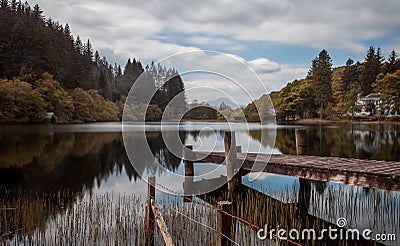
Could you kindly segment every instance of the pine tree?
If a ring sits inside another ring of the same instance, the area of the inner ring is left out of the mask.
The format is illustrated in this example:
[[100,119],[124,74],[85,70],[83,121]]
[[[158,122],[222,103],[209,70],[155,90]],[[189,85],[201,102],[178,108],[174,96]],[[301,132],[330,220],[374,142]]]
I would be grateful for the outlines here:
[[82,42],[79,35],[78,35],[75,41],[74,46],[74,47],[77,53],[78,52],[80,54],[82,54],[82,48],[83,50],[82,46]]
[[97,50],[95,52],[94,58],[94,62],[96,66],[100,66],[100,61],[101,59],[99,54]]
[[[11,10],[13,13],[14,15],[16,13],[17,9],[17,4],[16,0],[11,0],[11,5],[10,3]],[[36,5],[35,6],[36,8]]]
[[83,54],[88,60],[92,61],[93,59],[93,51],[92,46],[89,39],[88,38],[86,45],[85,43]]
[[26,1],[25,0],[24,7],[24,14],[28,16],[30,16],[31,12],[31,8],[28,2]]
[[399,66],[399,61],[396,53],[393,49],[389,57],[387,62],[386,63],[386,73],[393,73],[397,71],[400,67]]
[[320,110],[320,119],[323,119],[324,112],[332,100],[332,61],[327,51],[324,48],[319,54],[319,56],[312,61],[312,66],[309,72],[308,76],[312,81],[314,91],[315,103],[319,104]]
[[180,114],[186,111],[187,106],[184,83],[182,79],[176,70],[172,70],[172,74],[164,85],[164,90],[169,100],[173,100],[173,103],[170,105],[175,108],[174,110],[175,114]]
[[34,7],[32,13],[33,17],[37,19],[38,20],[39,20],[43,21],[43,17],[44,18],[42,14],[43,12],[40,8],[38,4],[34,5]]
[[344,74],[342,79],[344,84],[347,85],[343,88],[341,101],[343,108],[344,106],[343,110],[348,111],[355,103],[357,99],[359,93],[361,89],[360,80],[361,71],[360,69],[361,65],[358,61],[355,65],[351,59],[352,63],[347,62],[346,65]]
[[0,3],[0,9],[3,10],[7,10],[9,8],[8,1],[9,0],[1,0]]
[[371,93],[373,89],[373,87],[372,87],[376,80],[378,74],[380,73],[381,69],[381,64],[383,60],[383,57],[379,48],[375,52],[375,48],[371,46],[368,51],[365,58],[362,72],[360,76],[360,94],[361,96],[365,96]]

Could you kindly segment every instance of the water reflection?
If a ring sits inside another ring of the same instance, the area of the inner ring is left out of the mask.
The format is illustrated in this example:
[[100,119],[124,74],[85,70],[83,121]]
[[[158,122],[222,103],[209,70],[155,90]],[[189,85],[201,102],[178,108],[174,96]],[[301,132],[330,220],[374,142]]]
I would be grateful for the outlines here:
[[[0,235],[19,229],[23,224],[27,233],[40,227],[43,232],[48,219],[69,209],[81,198],[93,194],[104,194],[104,192],[146,194],[146,188],[139,176],[150,174],[156,174],[159,180],[166,179],[170,186],[182,188],[182,181],[169,179],[158,165],[151,165],[155,159],[172,172],[183,172],[181,160],[171,153],[166,147],[160,132],[154,129],[143,134],[132,132],[130,140],[140,153],[146,140],[153,155],[145,156],[134,156],[131,161],[136,162],[134,170],[124,150],[122,135],[117,129],[109,132],[61,131],[30,131],[16,127],[0,131],[0,207],[18,207],[24,211],[22,216],[0,210],[0,217],[7,218],[7,225],[0,223]],[[304,205],[302,211],[334,223],[339,216],[347,217],[352,226],[363,228],[372,223],[372,228],[377,232],[385,230],[399,234],[399,219],[400,207],[398,202],[400,197],[399,193],[313,181],[301,184],[298,179],[276,175],[266,174],[254,182],[250,182],[244,177],[244,183],[269,196],[282,199],[283,203],[299,202]],[[308,154],[319,155],[377,159],[386,160],[400,160],[399,146],[400,142],[399,125],[351,125],[347,126],[308,126]],[[273,147],[275,153],[296,154],[295,127],[277,127],[275,147],[270,140],[274,134],[272,129],[257,129],[254,125],[249,132],[237,129],[237,145],[243,145],[243,151],[253,151],[269,152]],[[223,128],[213,132],[187,127],[178,136],[186,144],[193,144],[195,149],[212,146],[218,151],[223,151]],[[262,219],[265,211],[258,210],[251,215]],[[215,168],[215,166],[203,164],[196,170]],[[44,203],[37,199],[38,195],[48,202]],[[249,201],[254,201],[255,197],[248,197]],[[267,217],[259,223],[272,218]],[[27,203],[21,205],[21,199]],[[335,204],[342,204],[339,209]]]
[[[320,126],[307,126],[307,137],[308,147],[307,154],[311,155],[330,156],[383,160],[391,160],[400,161],[400,125],[383,125],[374,124],[370,125],[366,124],[352,125],[346,125]],[[296,155],[295,128],[288,125],[288,127],[281,127],[277,129],[275,147],[280,152],[286,154],[291,154]],[[261,136],[267,136],[270,130],[266,129],[260,130],[249,130],[249,137],[258,141],[266,148],[269,143]]]

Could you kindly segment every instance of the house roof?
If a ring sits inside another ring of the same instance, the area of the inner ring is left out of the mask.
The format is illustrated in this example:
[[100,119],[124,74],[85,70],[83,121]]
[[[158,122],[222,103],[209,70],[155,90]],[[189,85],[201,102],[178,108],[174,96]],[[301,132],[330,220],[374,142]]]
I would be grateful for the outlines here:
[[362,98],[360,98],[360,101],[376,101],[380,100],[380,94],[378,93],[373,93],[369,94],[366,96]]

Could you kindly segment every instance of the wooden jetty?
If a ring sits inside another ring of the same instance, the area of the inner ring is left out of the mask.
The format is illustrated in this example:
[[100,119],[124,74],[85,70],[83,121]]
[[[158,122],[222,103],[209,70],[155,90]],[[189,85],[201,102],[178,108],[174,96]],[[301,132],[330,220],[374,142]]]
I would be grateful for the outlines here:
[[[306,156],[283,155],[277,154],[270,155],[250,153],[238,153],[237,157],[239,162],[243,162],[242,169],[248,172],[252,171],[263,172],[292,176],[319,181],[323,181],[340,183],[365,187],[389,190],[400,191],[400,162],[342,158],[334,157]],[[213,152],[203,158],[198,161],[220,164],[225,164],[225,153]],[[199,156],[204,156],[206,153],[194,152]]]
[[[215,152],[209,153],[197,151],[193,153],[197,162],[203,162],[221,164],[229,166],[232,158],[237,158],[236,165],[241,164],[239,175],[249,172],[266,172],[276,174],[292,176],[300,178],[319,181],[332,182],[386,190],[400,191],[400,162],[394,161],[386,161],[333,157],[301,155],[304,151],[304,143],[296,132],[297,151],[299,155],[274,154],[242,153],[236,153],[235,148],[232,148],[233,156],[227,152]],[[226,149],[231,147],[227,147],[227,143],[235,144],[234,138],[230,139],[232,134],[228,131],[225,135],[226,140],[225,143]],[[229,180],[232,180],[232,174],[227,172]]]
[[[251,227],[261,228],[268,219],[275,219],[275,223],[268,225],[274,228],[306,229],[309,234],[309,228],[325,228],[329,227],[338,229],[338,225],[308,213],[309,209],[311,190],[311,180],[334,182],[373,188],[400,191],[400,162],[390,161],[383,161],[330,157],[308,156],[302,154],[306,153],[307,145],[303,138],[305,130],[300,128],[296,133],[296,141],[297,155],[271,155],[251,153],[241,153],[241,148],[236,145],[234,132],[225,132],[225,152],[217,152],[209,153],[192,151],[192,146],[186,146],[183,151],[183,159],[185,167],[184,200],[192,202],[192,195],[199,197],[218,210],[217,223],[217,229],[218,233],[216,242],[217,246],[232,245],[236,235],[236,220],[250,223]],[[250,172],[265,172],[298,177],[300,181],[300,187],[297,202],[285,203],[249,187],[241,184],[242,176]],[[175,245],[169,232],[159,208],[154,200],[155,194],[155,177],[149,177],[145,225],[146,229],[146,245],[154,245],[154,231],[156,222],[162,234],[166,245]],[[222,176],[208,180],[194,181],[194,162],[207,162],[226,165],[227,176]],[[371,241],[361,238],[346,240],[345,244],[356,245],[384,245],[375,241]],[[337,245],[343,238],[332,240],[328,238],[317,238],[321,241],[314,241],[312,245]],[[308,239],[303,239],[295,241],[286,240],[286,244],[290,243],[295,245],[308,244]],[[227,181],[223,186],[210,192],[209,185],[221,183]],[[259,201],[253,204],[251,211],[247,208],[251,207],[249,202]],[[268,205],[275,210],[273,211],[266,206]],[[253,197],[250,201],[245,197]]]

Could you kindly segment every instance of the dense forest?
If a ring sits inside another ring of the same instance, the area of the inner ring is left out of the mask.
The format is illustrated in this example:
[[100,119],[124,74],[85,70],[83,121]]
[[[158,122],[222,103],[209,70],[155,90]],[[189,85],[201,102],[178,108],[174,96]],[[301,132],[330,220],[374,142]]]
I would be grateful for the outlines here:
[[[73,38],[69,24],[62,25],[57,21],[43,16],[42,11],[38,5],[31,7],[28,3],[14,0],[0,0],[0,78],[0,123],[29,123],[42,122],[47,111],[55,114],[58,123],[105,121],[114,121],[121,120],[123,108],[130,89],[139,76],[143,76],[149,81],[146,85],[146,90],[157,91],[148,106],[141,103],[139,98],[129,114],[133,119],[140,118],[137,112],[143,112],[143,107],[147,108],[145,119],[149,121],[159,121],[169,102],[178,96],[179,102],[177,111],[191,110],[185,115],[185,119],[208,120],[229,120],[242,118],[243,113],[249,121],[260,121],[259,115],[271,109],[270,99],[264,96],[242,109],[234,110],[223,104],[218,108],[196,102],[187,105],[183,81],[176,70],[152,63],[144,67],[137,58],[128,59],[123,70],[117,63],[111,64],[93,48],[90,40],[82,41],[79,35]],[[289,120],[315,118],[336,120],[363,115],[387,118],[400,113],[400,63],[395,50],[385,59],[380,48],[370,47],[363,61],[355,62],[349,58],[344,66],[332,68],[332,60],[327,50],[322,50],[312,62],[306,78],[289,83],[281,90],[270,94],[278,119]],[[373,93],[373,100],[366,100]]]
[[[158,120],[165,107],[174,96],[184,91],[183,82],[175,68],[166,68],[152,63],[144,68],[138,59],[128,59],[124,69],[118,64],[110,64],[105,57],[101,57],[98,51],[94,50],[90,41],[82,41],[79,35],[73,38],[69,24],[62,25],[57,21],[43,16],[39,4],[31,7],[27,2],[0,0],[0,70],[0,101],[2,105],[0,112],[0,123],[28,123],[41,122],[45,112],[53,112],[60,123],[103,121],[113,121],[121,119],[123,107],[127,94],[134,83],[141,74],[151,77],[151,83],[157,90],[149,108],[158,115],[147,114],[147,120]],[[181,107],[186,108],[185,97]]]
[[386,61],[382,53],[380,48],[369,47],[363,62],[355,62],[351,59],[348,59],[345,66],[332,68],[332,60],[326,50],[322,50],[319,54],[313,61],[306,78],[289,83],[279,91],[270,94],[272,100],[274,104],[278,119],[285,120],[290,120],[312,118],[328,119],[333,120],[355,118],[359,115],[359,118],[392,119],[398,119],[397,115],[400,114],[400,63],[395,50],[392,51]]

